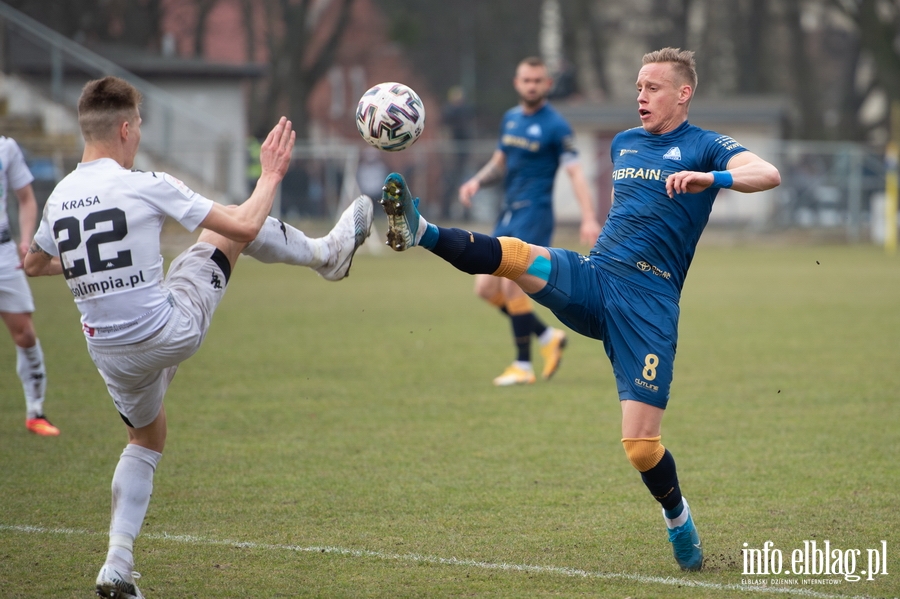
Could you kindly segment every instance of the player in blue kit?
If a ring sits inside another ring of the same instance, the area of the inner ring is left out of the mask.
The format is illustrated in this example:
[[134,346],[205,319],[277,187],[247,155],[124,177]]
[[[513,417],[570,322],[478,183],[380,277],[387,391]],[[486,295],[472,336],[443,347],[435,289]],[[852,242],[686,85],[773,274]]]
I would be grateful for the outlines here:
[[[600,230],[596,217],[588,185],[579,162],[571,128],[565,120],[546,100],[553,83],[541,58],[529,57],[519,63],[513,83],[520,98],[519,104],[505,113],[501,124],[499,144],[488,163],[459,189],[460,201],[467,207],[480,187],[503,179],[506,194],[493,235],[515,237],[532,244],[549,247],[554,227],[553,186],[557,170],[561,165],[569,175],[582,215],[580,234],[583,244],[593,244]],[[557,370],[566,341],[565,332],[547,326],[535,315],[530,299],[514,282],[487,274],[476,275],[475,291],[479,297],[501,309],[510,319],[517,352],[516,359],[493,383],[499,386],[534,383],[535,377],[531,361],[531,334],[539,340],[544,361],[542,378],[549,379]]]
[[622,412],[622,442],[626,455],[655,499],[661,504],[675,558],[682,570],[697,571],[703,566],[703,551],[690,509],[682,496],[672,454],[661,444],[661,422],[669,397],[677,339],[680,292],[695,249],[719,189],[728,188],[745,193],[772,189],[781,183],[777,168],[750,152],[732,138],[688,124],[688,110],[697,82],[693,52],[667,48],[645,55],[637,80],[638,110],[643,126],[620,133],[612,142],[614,206],[590,255],[532,244],[509,237],[493,237],[456,229],[438,228],[421,217],[400,174],[388,175],[382,200],[393,236],[407,242],[399,249],[419,245],[435,253],[460,270],[472,274],[487,274],[512,280],[534,300],[551,309],[560,320],[577,332],[602,341],[615,375]]

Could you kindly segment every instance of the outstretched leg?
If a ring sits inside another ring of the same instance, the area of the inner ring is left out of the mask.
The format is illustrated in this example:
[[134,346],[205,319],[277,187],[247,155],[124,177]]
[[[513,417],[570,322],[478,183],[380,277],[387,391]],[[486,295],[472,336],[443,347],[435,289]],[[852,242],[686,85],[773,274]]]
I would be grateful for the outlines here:
[[547,248],[526,243],[518,239],[506,237],[495,237],[456,228],[443,228],[427,222],[418,211],[418,199],[413,199],[402,176],[393,172],[387,177],[380,202],[388,216],[389,224],[387,244],[396,251],[403,251],[415,246],[420,246],[439,256],[459,270],[471,274],[488,274],[512,280],[524,291],[529,294],[537,293],[546,286],[546,277],[540,276],[540,259],[549,263],[550,253]]
[[367,196],[360,196],[344,211],[336,224],[326,236],[319,238],[310,238],[301,231],[282,221],[271,217],[267,218],[255,239],[249,243],[236,242],[210,230],[203,230],[198,241],[210,243],[218,248],[224,255],[233,269],[240,254],[248,255],[264,263],[280,263],[310,267],[328,281],[338,281],[348,276],[354,255],[369,235],[373,219],[372,200]]

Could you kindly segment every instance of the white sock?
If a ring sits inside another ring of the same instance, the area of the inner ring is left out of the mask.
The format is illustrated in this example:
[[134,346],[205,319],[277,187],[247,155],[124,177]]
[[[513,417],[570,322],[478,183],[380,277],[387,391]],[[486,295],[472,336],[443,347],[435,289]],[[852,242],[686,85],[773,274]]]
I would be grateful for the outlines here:
[[553,339],[554,335],[556,329],[548,326],[542,334],[538,338],[538,340],[541,345],[545,345]]
[[301,231],[275,218],[268,217],[256,238],[241,252],[264,263],[280,263],[317,268],[325,264],[332,254],[324,238],[309,238]]
[[420,213],[419,218],[419,222],[417,230],[414,241],[415,245],[419,245],[427,230],[429,224]]
[[690,514],[688,505],[686,499],[682,497],[684,508],[681,514],[677,517],[673,519],[667,518],[664,513],[664,519],[668,528],[673,529],[684,525],[687,521],[689,514]]
[[530,373],[533,369],[531,361],[523,361],[515,360],[514,365],[523,370]]
[[131,572],[134,566],[133,551],[133,539],[125,535],[110,535],[110,543],[105,563],[111,564],[121,569],[123,574]]
[[148,508],[153,486],[153,475],[163,454],[134,444],[128,444],[121,455],[112,480],[112,514],[109,537],[110,541],[107,561],[118,563],[125,561],[129,567],[133,564],[132,549],[134,540],[138,535]]
[[46,387],[46,374],[40,341],[36,341],[35,345],[29,348],[16,347],[17,351],[17,373],[22,383],[26,401],[27,413],[27,418],[35,418],[43,413],[43,405]]

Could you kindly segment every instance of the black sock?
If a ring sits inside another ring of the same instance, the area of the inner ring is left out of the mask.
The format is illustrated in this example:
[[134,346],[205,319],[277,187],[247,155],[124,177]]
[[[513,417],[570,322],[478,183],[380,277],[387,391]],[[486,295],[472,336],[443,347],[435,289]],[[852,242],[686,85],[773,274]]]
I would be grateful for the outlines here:
[[530,352],[531,336],[533,313],[531,312],[524,314],[511,316],[512,328],[515,342],[517,349],[517,361],[530,362],[531,358]]
[[532,327],[531,331],[536,337],[540,337],[544,333],[548,327],[539,319],[535,313],[532,313],[533,317],[532,323]]
[[[531,329],[531,333],[537,337],[539,337],[545,332],[548,327],[538,318],[536,314],[532,313],[533,315],[532,325]],[[504,306],[500,308],[501,312],[508,316],[510,316],[507,308]]]
[[666,450],[659,463],[650,469],[641,473],[642,480],[650,492],[665,510],[672,510],[682,504],[682,497],[678,481],[674,457]]
[[502,255],[501,245],[497,238],[486,235],[453,228],[439,228],[439,235],[437,243],[430,251],[442,258],[458,269],[469,274],[493,274],[500,266]]

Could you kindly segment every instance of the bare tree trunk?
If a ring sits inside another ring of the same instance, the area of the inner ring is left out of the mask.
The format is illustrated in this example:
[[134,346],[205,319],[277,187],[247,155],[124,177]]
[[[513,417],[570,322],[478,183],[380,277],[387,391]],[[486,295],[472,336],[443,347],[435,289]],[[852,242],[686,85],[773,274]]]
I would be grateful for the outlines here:
[[245,31],[245,41],[246,63],[256,63],[256,27],[254,5],[253,0],[241,0],[241,10]]
[[[339,4],[337,17],[334,25],[322,47],[316,56],[309,57],[311,36],[297,35],[290,35],[290,73],[287,86],[290,111],[298,137],[308,138],[310,122],[308,112],[308,100],[316,84],[327,72],[334,62],[344,32],[349,24],[354,0],[338,0]],[[290,24],[296,23],[299,28],[294,29],[294,25],[289,25],[291,31],[306,31],[306,23],[310,16],[309,2],[305,0],[297,5],[290,5],[286,22]]]
[[274,121],[279,112],[278,103],[282,95],[284,80],[288,71],[286,62],[288,57],[285,48],[287,43],[286,36],[275,36],[281,17],[281,3],[277,0],[265,0],[264,5],[266,17],[266,29],[268,33],[266,37],[269,62],[269,70],[266,80],[260,83],[255,104],[249,118],[251,134],[259,138],[264,137]]
[[606,34],[603,23],[597,19],[594,10],[597,3],[593,0],[564,0],[561,4],[563,15],[563,22],[566,53],[575,66],[577,74],[578,89],[588,98],[599,100],[609,96],[609,88],[604,59],[606,52]]
[[201,57],[205,56],[204,46],[206,27],[209,14],[218,2],[218,0],[197,0],[197,20],[195,24],[194,39],[194,56]]
[[895,8],[894,21],[888,22],[880,18],[876,0],[861,0],[856,18],[864,47],[869,51],[876,65],[877,77],[879,82],[891,98],[896,100],[900,99],[900,58],[896,49],[895,42],[898,30],[898,19]]
[[[309,0],[265,0],[269,62],[269,72],[266,80],[253,87],[261,88],[252,95],[251,134],[258,136],[264,135],[276,118],[286,109],[299,139],[309,138],[310,122],[308,111],[308,103],[312,91],[335,61],[340,43],[349,23],[354,0],[330,0],[336,15],[327,14],[331,9],[327,2],[322,12],[326,14],[324,23],[311,24],[322,4]],[[323,39],[321,28],[329,23],[334,23]],[[252,0],[244,0],[245,16],[251,9]],[[246,17],[245,26],[252,27],[252,19]]]
[[[241,0],[240,6],[245,30],[245,41],[246,63],[256,63],[256,24],[254,6],[253,0]],[[261,101],[260,96],[260,91],[262,87],[262,82],[257,79],[250,79],[248,86],[248,107],[249,115],[256,114],[260,109]],[[248,130],[249,135],[255,135],[254,124],[252,117],[248,117],[247,122]]]
[[790,42],[789,55],[789,65],[794,86],[794,98],[800,112],[800,130],[796,132],[795,137],[810,139],[821,139],[823,130],[822,106],[819,97],[817,75],[814,63],[810,60],[807,47],[808,37],[801,26],[802,8],[797,2],[784,2],[786,23]]
[[763,65],[766,61],[766,45],[764,41],[765,26],[768,21],[769,0],[751,0],[740,3],[733,8],[731,28],[735,39],[735,50],[738,70],[740,75],[737,80],[737,92],[743,94],[751,93],[758,94],[767,90],[767,83],[765,79]]

